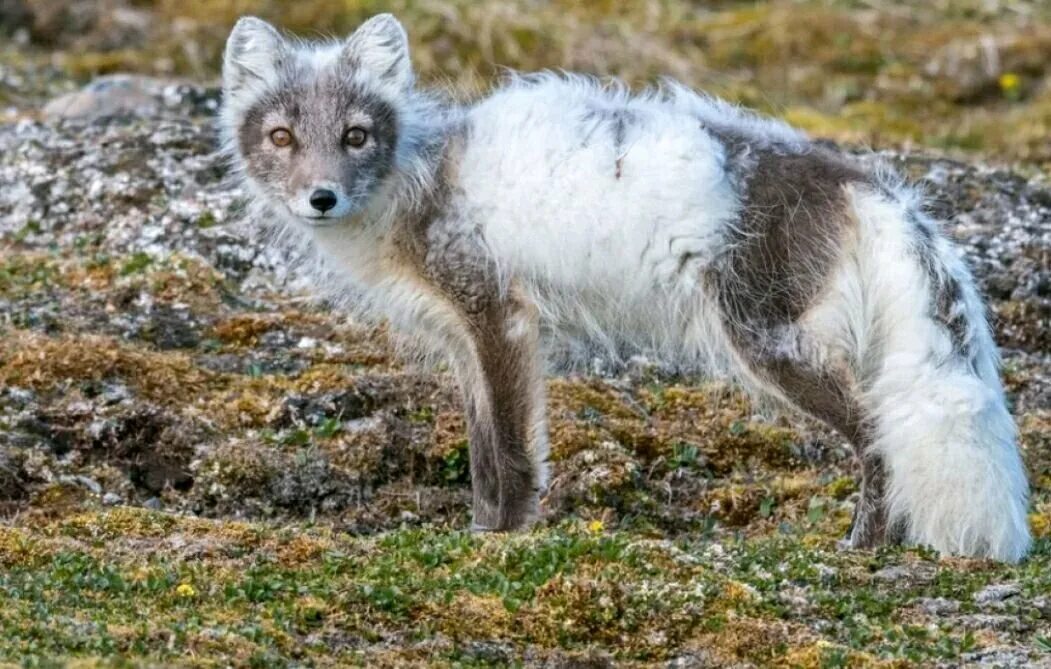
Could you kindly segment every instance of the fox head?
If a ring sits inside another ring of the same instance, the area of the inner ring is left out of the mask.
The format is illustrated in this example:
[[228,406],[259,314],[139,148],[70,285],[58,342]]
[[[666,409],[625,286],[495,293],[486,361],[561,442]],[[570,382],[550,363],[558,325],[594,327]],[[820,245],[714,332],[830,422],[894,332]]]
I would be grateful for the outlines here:
[[406,33],[395,17],[388,14],[372,17],[342,42],[308,46],[285,39],[270,24],[253,17],[240,18],[228,39],[224,55],[222,127],[228,149],[232,152],[255,195],[264,199],[271,210],[306,225],[332,225],[362,212],[396,167],[402,123],[398,113],[402,103],[411,93],[414,81]]

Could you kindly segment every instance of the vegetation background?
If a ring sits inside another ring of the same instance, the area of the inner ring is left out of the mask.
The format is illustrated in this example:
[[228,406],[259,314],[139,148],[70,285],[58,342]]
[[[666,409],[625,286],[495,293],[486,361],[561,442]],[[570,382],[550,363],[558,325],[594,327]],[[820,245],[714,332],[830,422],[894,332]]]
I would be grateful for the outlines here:
[[[0,604],[0,660],[30,666],[641,666],[1051,666],[1051,190],[1051,3],[1040,0],[770,0],[766,1],[610,0],[0,0]],[[476,536],[469,534],[466,442],[455,391],[444,371],[407,368],[391,356],[383,329],[364,329],[310,299],[236,219],[238,197],[222,187],[211,118],[222,45],[237,16],[253,13],[303,37],[341,36],[380,10],[394,12],[407,26],[421,83],[452,88],[466,99],[483,94],[504,69],[558,68],[621,77],[640,87],[664,75],[789,120],[825,140],[879,150],[913,177],[928,179],[938,209],[977,267],[1006,354],[1005,376],[1034,485],[1032,524],[1038,540],[1031,560],[1014,568],[896,547],[869,554],[839,550],[856,493],[851,456],[841,438],[800,417],[770,415],[720,383],[683,378],[645,364],[554,379],[549,384],[555,476],[544,522],[520,536]],[[157,109],[63,120],[44,103],[113,72],[150,76],[99,94],[162,100]]]

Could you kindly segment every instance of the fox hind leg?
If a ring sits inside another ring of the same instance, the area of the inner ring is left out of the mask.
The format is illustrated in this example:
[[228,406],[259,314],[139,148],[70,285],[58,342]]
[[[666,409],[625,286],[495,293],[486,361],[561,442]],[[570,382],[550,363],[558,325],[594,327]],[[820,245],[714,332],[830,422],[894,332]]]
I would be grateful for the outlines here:
[[872,548],[888,543],[899,543],[901,538],[900,524],[890,524],[886,499],[886,469],[881,455],[874,450],[871,429],[860,403],[856,387],[844,365],[814,363],[802,352],[808,350],[807,338],[797,326],[781,328],[771,337],[778,343],[762,345],[756,340],[739,340],[740,354],[754,374],[768,390],[788,401],[793,406],[831,426],[852,444],[859,464],[860,489],[847,542],[851,548]]

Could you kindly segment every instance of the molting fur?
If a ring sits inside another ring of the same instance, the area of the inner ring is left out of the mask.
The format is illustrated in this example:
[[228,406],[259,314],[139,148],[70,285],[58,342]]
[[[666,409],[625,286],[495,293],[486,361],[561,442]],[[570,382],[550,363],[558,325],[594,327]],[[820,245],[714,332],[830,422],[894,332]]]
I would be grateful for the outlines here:
[[258,19],[241,19],[230,37],[224,63],[223,137],[238,174],[248,186],[255,218],[275,223],[281,241],[311,251],[320,283],[350,309],[389,320],[397,331],[453,365],[462,388],[470,435],[476,528],[510,530],[531,522],[548,476],[543,374],[545,360],[568,360],[597,351],[613,359],[642,352],[677,367],[725,377],[829,423],[855,446],[861,465],[862,491],[850,540],[857,548],[905,539],[949,553],[1019,560],[1030,545],[1026,521],[1027,485],[997,373],[996,351],[972,277],[936,223],[924,213],[919,193],[884,170],[867,170],[788,127],[671,83],[634,95],[625,86],[573,75],[512,75],[491,96],[465,107],[415,89],[405,32],[392,16],[373,17],[342,43],[304,44],[287,39]]

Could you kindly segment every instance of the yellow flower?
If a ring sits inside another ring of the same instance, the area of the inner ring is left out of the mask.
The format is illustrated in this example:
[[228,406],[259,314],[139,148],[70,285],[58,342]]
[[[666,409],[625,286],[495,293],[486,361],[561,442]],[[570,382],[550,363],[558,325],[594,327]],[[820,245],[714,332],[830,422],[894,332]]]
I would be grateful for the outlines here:
[[187,598],[191,598],[196,596],[196,591],[193,586],[187,583],[181,583],[176,587],[175,592],[179,597]]
[[591,533],[596,534],[600,533],[604,530],[604,525],[603,521],[599,520],[591,520],[588,525],[588,529]]
[[999,76],[999,85],[1002,91],[1009,94],[1017,91],[1021,85],[1021,79],[1019,75],[1011,72],[1005,72]]

